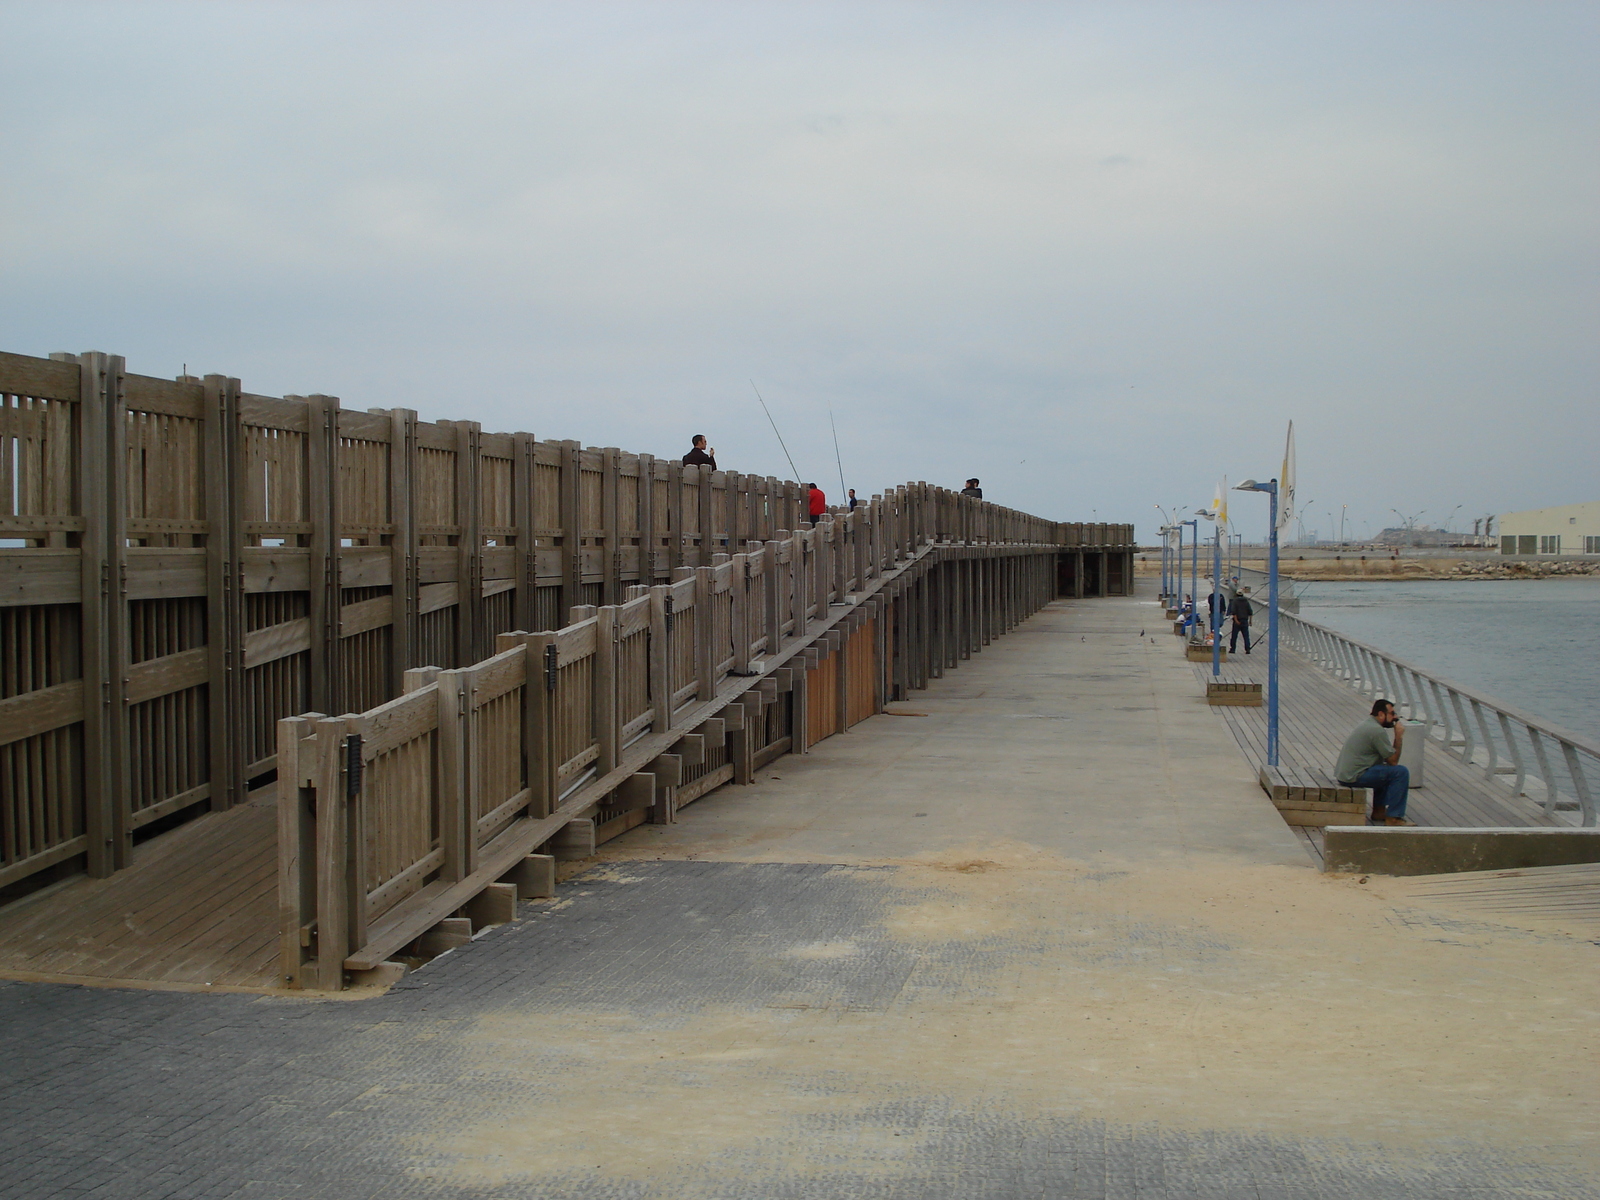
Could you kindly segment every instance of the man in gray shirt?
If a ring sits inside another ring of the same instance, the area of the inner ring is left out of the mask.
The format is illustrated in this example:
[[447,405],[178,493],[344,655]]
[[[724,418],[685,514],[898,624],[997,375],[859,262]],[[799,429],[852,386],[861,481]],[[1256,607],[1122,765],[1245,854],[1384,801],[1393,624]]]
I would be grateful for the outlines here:
[[1391,826],[1409,826],[1415,823],[1405,818],[1409,781],[1409,769],[1399,764],[1404,731],[1393,705],[1385,699],[1377,699],[1368,717],[1347,738],[1338,757],[1334,773],[1341,786],[1369,788],[1373,793],[1373,821]]

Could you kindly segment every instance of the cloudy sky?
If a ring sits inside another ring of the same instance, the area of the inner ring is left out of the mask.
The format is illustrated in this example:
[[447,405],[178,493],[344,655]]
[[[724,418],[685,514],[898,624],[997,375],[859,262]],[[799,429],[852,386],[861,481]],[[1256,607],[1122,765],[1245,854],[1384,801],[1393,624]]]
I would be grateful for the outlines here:
[[[991,499],[1056,518],[1134,521],[1152,538],[1156,508],[1204,504],[1216,478],[1274,475],[1288,419],[1295,419],[1306,526],[1326,532],[1346,504],[1356,534],[1422,512],[1421,521],[1600,498],[1596,256],[1600,6],[1551,2],[851,4],[0,3],[0,348],[29,354],[102,348],[144,374],[227,372],[257,393],[335,393],[350,407],[392,406],[665,456],[707,431],[725,468],[791,475],[751,388],[764,394],[803,474],[838,489],[828,411],[836,418],[846,479],[864,495],[909,478],[950,484],[980,475]],[[1240,496],[1233,511],[1247,535],[1264,530],[1264,502]]]

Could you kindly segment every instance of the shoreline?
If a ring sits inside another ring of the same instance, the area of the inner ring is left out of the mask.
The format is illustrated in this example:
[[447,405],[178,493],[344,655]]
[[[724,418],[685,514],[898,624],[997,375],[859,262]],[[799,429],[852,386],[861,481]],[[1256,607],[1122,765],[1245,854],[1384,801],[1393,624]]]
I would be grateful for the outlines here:
[[[1504,580],[1535,580],[1569,578],[1591,578],[1600,576],[1600,564],[1568,561],[1534,562],[1519,560],[1504,564],[1474,560],[1428,560],[1383,557],[1347,563],[1280,558],[1279,571],[1283,577],[1305,582],[1377,581],[1384,582]],[[1160,560],[1143,557],[1135,563],[1135,577],[1160,576]],[[1241,566],[1258,571],[1266,571],[1265,560],[1245,559]],[[1201,563],[1203,571],[1209,568],[1209,563]]]

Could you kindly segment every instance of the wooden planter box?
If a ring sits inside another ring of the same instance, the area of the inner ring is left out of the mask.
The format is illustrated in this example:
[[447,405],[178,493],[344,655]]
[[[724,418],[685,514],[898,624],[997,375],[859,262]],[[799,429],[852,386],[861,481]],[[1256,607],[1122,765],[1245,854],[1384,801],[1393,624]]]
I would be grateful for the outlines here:
[[1343,787],[1326,775],[1288,768],[1261,766],[1258,780],[1287,823],[1295,826],[1364,825],[1370,810],[1371,789]]
[[1244,680],[1215,679],[1206,681],[1206,699],[1210,705],[1260,707],[1262,703],[1262,684]]

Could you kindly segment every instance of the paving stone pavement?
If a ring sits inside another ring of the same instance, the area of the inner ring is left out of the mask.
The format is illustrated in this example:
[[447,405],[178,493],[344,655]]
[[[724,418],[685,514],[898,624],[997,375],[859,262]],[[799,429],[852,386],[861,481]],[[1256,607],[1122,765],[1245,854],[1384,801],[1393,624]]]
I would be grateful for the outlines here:
[[[698,1197],[1047,1198],[1215,1197],[1260,1200],[1473,1200],[1600,1195],[1582,1170],[1542,1162],[1538,1146],[1513,1154],[1455,1142],[1397,1153],[1378,1144],[1135,1122],[1007,1105],[1006,1095],[896,1084],[868,1090],[837,1060],[809,1067],[803,1052],[763,1066],[761,1038],[700,1037],[698,1027],[758,1027],[805,1046],[840,1037],[847,1026],[911,1024],[941,995],[984,1003],[985,987],[1017,959],[1051,953],[1086,977],[1112,959],[1142,954],[1145,966],[1223,977],[1240,967],[1228,941],[1174,928],[1022,929],[971,938],[915,942],[895,932],[891,915],[937,899],[937,891],[897,866],[654,861],[604,864],[574,879],[554,905],[522,905],[517,922],[491,930],[373,1000],[342,1002],[0,983],[0,1197],[206,1198],[569,1197],[580,1200]],[[637,1070],[623,1071],[595,1047],[621,1043]],[[675,1141],[705,1139],[688,1157],[658,1136],[665,1121]],[[673,1046],[713,1050],[674,1060]],[[735,1137],[720,1123],[750,1115]],[[730,1068],[749,1086],[730,1093]],[[595,1124],[611,1132],[596,1154]],[[1086,872],[1074,886],[1105,886]]]

